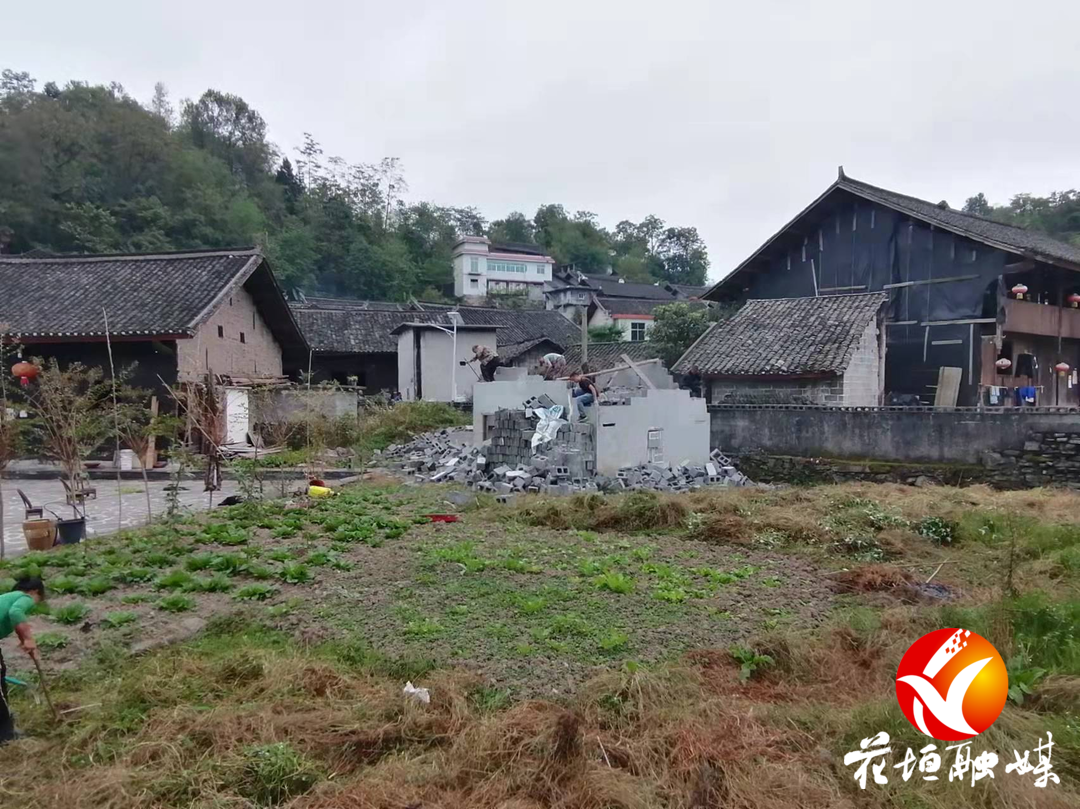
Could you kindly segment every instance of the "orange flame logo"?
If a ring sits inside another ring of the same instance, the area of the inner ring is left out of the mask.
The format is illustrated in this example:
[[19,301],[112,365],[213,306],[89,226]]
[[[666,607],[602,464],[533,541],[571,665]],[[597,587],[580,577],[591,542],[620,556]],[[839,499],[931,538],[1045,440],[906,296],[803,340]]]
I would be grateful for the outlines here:
[[926,634],[910,646],[899,664],[896,680],[896,690],[898,702],[908,721],[923,734],[942,741],[962,741],[972,738],[990,727],[1000,714],[1007,698],[1008,677],[1004,661],[993,645],[980,636],[965,629],[946,628]]

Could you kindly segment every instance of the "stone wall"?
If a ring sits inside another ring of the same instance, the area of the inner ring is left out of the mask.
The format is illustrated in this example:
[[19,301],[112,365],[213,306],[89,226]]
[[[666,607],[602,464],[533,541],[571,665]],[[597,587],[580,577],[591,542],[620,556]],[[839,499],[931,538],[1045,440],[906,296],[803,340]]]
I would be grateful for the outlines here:
[[1005,488],[1022,488],[1042,486],[1063,486],[1080,490],[1080,430],[1049,432],[1032,432],[1028,434],[1021,449],[1005,450],[999,453],[987,453],[983,458],[993,484]]
[[[751,479],[762,483],[821,484],[861,481],[915,485],[937,484],[956,486],[980,483],[995,483],[993,472],[983,466],[964,464],[903,463],[789,456],[750,453],[733,457],[740,471]],[[1003,488],[1022,488],[1004,480],[996,484]]]
[[889,482],[916,485],[933,483],[956,486],[984,483],[1000,489],[1017,489],[1052,486],[1080,489],[1080,430],[1062,432],[1029,432],[1022,449],[985,453],[982,464],[965,464],[903,463],[883,461],[806,457],[749,453],[736,456],[740,470],[754,480],[767,483],[783,482],[797,484],[836,483],[850,481]]

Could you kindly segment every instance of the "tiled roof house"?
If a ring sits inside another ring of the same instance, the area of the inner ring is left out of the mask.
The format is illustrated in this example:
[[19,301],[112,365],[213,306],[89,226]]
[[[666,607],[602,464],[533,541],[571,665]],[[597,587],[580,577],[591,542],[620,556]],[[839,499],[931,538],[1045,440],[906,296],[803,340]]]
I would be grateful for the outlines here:
[[715,324],[686,351],[672,369],[677,373],[699,375],[707,384],[713,403],[788,403],[869,406],[880,405],[884,379],[884,355],[883,316],[888,297],[886,293],[861,294],[779,299],[748,300],[733,316]]

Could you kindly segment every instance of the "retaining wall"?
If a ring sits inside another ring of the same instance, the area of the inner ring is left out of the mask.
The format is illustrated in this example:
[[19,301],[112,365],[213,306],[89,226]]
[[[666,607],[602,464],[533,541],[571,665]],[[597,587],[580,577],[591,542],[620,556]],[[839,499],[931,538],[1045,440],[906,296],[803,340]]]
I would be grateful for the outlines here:
[[982,464],[987,453],[1023,450],[1029,434],[1080,432],[1080,410],[1061,408],[978,410],[971,408],[942,409],[926,408],[840,408],[774,405],[715,405],[710,407],[711,445],[731,455],[758,452],[775,455],[903,462]]

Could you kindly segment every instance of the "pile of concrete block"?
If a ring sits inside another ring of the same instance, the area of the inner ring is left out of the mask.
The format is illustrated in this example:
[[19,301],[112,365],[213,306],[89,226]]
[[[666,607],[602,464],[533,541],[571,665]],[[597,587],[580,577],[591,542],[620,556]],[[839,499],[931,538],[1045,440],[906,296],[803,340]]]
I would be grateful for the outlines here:
[[732,461],[715,449],[706,464],[656,462],[620,469],[615,476],[596,475],[592,425],[562,423],[555,439],[534,455],[530,444],[536,421],[531,411],[545,404],[534,403],[535,407],[500,411],[490,417],[490,439],[480,446],[470,446],[447,429],[420,436],[408,443],[389,447],[378,456],[381,464],[410,476],[417,483],[461,483],[477,491],[494,494],[500,502],[508,502],[522,493],[565,495],[581,492],[612,492],[630,490],[685,492],[712,486],[752,486],[751,481],[736,469]]

